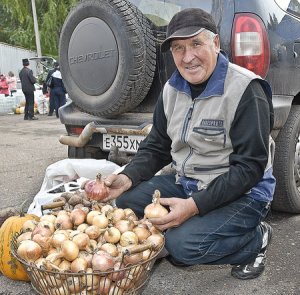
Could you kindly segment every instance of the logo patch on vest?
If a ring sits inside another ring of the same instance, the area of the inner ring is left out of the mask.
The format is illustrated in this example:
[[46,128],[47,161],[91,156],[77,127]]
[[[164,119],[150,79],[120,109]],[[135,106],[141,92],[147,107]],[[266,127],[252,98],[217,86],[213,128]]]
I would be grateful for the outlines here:
[[202,119],[201,124],[200,122],[200,126],[213,127],[224,127],[224,120],[220,120],[208,119]]

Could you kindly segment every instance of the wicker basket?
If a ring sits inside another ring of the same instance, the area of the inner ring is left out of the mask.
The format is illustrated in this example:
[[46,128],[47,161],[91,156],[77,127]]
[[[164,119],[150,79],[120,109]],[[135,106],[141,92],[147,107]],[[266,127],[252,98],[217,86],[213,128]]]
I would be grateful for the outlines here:
[[23,266],[29,277],[33,288],[38,294],[45,295],[69,295],[73,294],[84,295],[106,295],[141,294],[142,288],[150,277],[150,273],[159,252],[163,249],[164,244],[158,249],[154,249],[149,245],[139,245],[129,250],[128,249],[122,252],[122,262],[126,254],[130,255],[150,249],[151,251],[148,259],[134,265],[127,266],[118,270],[112,271],[86,273],[61,272],[54,270],[47,270],[47,267],[38,267],[37,265],[26,262],[17,255],[17,239],[20,233],[13,236],[11,243],[11,249],[12,253]]

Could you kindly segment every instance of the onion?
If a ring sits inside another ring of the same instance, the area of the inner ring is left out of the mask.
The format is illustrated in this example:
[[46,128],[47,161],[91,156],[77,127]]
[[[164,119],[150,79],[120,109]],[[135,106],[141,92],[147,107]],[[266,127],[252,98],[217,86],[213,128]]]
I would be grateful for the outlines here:
[[58,266],[59,268],[62,272],[69,271],[70,271],[71,267],[71,262],[68,261],[64,259]]
[[100,228],[94,225],[90,225],[92,226],[87,227],[85,231],[85,232],[89,237],[89,238],[94,240],[98,238],[100,236],[101,232],[102,232]]
[[31,238],[32,232],[28,231],[29,232],[25,232],[18,236],[17,241],[18,246],[22,241],[27,240],[31,240]]
[[37,225],[39,228],[39,226],[47,228],[49,228],[52,233],[54,233],[55,229],[54,224],[51,222],[47,220],[42,220],[44,221],[40,221]]
[[85,285],[87,290],[92,290],[96,289],[99,283],[100,277],[100,276],[93,275],[92,272],[94,271],[90,267],[86,269],[86,273],[85,276],[82,276],[81,279],[82,284]]
[[46,256],[50,249],[51,245],[50,243],[51,237],[47,237],[43,236],[40,234],[35,234],[32,239],[35,242],[42,248],[42,255],[45,256]]
[[122,295],[124,294],[124,290],[116,285],[116,283],[115,283],[111,285],[110,288],[108,295],[113,295],[117,294],[118,295]]
[[54,224],[56,229],[61,229],[65,230],[74,228],[73,227],[73,224],[69,215],[67,214],[58,214],[57,218],[56,219]]
[[115,223],[115,227],[121,232],[121,234],[127,231],[131,231],[134,227],[134,223],[132,221],[128,220],[125,220],[121,219],[123,220],[119,220]]
[[91,250],[90,247],[90,240],[89,236],[85,233],[83,233],[79,232],[79,233],[75,235],[72,237],[72,241],[78,246],[79,250]]
[[131,208],[125,208],[124,211],[126,218],[126,219],[134,221],[137,221],[138,219],[138,218],[134,212]]
[[92,225],[93,223],[93,219],[96,215],[100,215],[101,213],[101,212],[94,210],[90,211],[87,215],[86,220],[89,225]]
[[42,248],[35,242],[31,240],[25,240],[21,242],[17,250],[17,252],[18,256],[28,262],[33,262],[40,258],[42,255]]
[[74,208],[70,214],[70,218],[74,226],[77,226],[84,223],[87,215],[86,212],[79,208]]
[[136,226],[132,231],[137,235],[138,239],[139,242],[141,243],[145,241],[151,234],[151,232],[146,228],[142,226]]
[[26,220],[23,225],[22,227],[22,231],[24,232],[28,232],[28,231],[32,232],[37,225],[37,222],[34,220]]
[[[99,281],[99,286],[97,290],[96,288],[97,292],[96,294],[107,294],[111,291],[110,290],[112,283],[112,281],[107,277],[101,277]],[[116,294],[120,295],[120,293],[113,293]]]
[[47,221],[52,223],[53,225],[56,219],[56,216],[52,214],[47,214],[40,217],[40,222],[43,221]]
[[102,250],[98,250],[93,256],[92,261],[92,269],[95,271],[100,271],[104,272],[110,270],[112,270],[114,266],[114,260],[112,256],[106,252]]
[[101,213],[105,214],[106,216],[108,212],[112,212],[114,209],[112,205],[107,204],[105,205],[101,208]]
[[105,251],[111,255],[111,256],[115,257],[119,255],[119,252],[117,246],[114,244],[108,243],[104,243],[101,247],[100,249]]
[[85,232],[86,229],[89,225],[85,223],[80,224],[77,228],[77,230],[81,232]]
[[120,240],[121,235],[120,231],[116,228],[114,227],[113,227],[109,228],[109,229],[105,231],[104,236],[106,242],[114,244],[118,243]]
[[37,234],[38,234],[44,237],[48,237],[52,236],[53,233],[49,227],[46,227],[41,224],[38,224],[32,232],[32,238]]
[[114,271],[107,276],[111,279],[111,280],[116,281],[123,279],[125,277],[126,271],[123,270],[124,266],[120,261],[119,261],[114,264]]
[[152,244],[155,247],[153,248],[158,248],[162,246],[164,241],[164,239],[163,235],[159,234],[153,234],[147,238],[146,242],[148,243],[148,242]]
[[87,267],[88,267],[88,263],[85,259],[81,257],[77,257],[76,259],[72,261],[71,266],[70,268],[72,272],[78,273],[81,272],[86,271]]
[[79,253],[79,249],[77,245],[72,241],[66,240],[61,245],[61,249],[58,253],[54,253],[47,256],[46,259],[52,262],[58,259],[59,258],[63,258],[71,262],[77,258]]
[[133,279],[132,275],[128,274],[128,276],[117,282],[117,286],[126,291],[127,290],[131,289],[133,286]]
[[109,221],[107,217],[106,218],[105,214],[101,214],[94,216],[94,217],[92,221],[92,224],[97,226],[102,229],[107,228]]
[[51,245],[56,248],[60,248],[62,243],[67,240],[69,239],[68,233],[65,230],[62,230],[54,232],[53,237],[52,235]]
[[98,173],[95,180],[91,180],[86,182],[84,186],[84,189],[86,193],[88,199],[93,200],[99,201],[105,199],[109,194],[109,189],[102,180],[101,177],[103,176],[99,173]]
[[86,260],[87,262],[87,267],[90,268],[92,267],[92,262],[93,254],[90,253],[86,251],[80,251],[78,257],[80,257]]
[[126,246],[138,244],[138,238],[136,234],[134,232],[130,231],[127,231],[123,233],[120,238],[120,244],[122,247],[126,247]]
[[159,203],[159,198],[160,200],[161,195],[159,190],[155,190],[154,194],[153,195],[152,203],[146,206],[144,210],[144,213],[145,217],[150,219],[153,218],[157,218],[162,217],[168,214],[168,210]]
[[[75,293],[76,294],[80,292],[84,289],[84,285],[80,283],[80,277],[71,276],[67,278],[66,282],[68,289],[71,294]],[[70,293],[66,293],[64,294],[68,294]]]
[[142,261],[143,259],[143,254],[142,252],[138,252],[140,253],[136,253],[131,255],[126,255],[124,256],[124,260],[126,263],[126,268],[129,265],[134,265]]
[[115,223],[122,219],[125,219],[126,217],[125,212],[124,214],[124,209],[119,208],[115,208],[113,212],[109,212],[108,214],[108,218],[114,223],[112,224],[117,224]]

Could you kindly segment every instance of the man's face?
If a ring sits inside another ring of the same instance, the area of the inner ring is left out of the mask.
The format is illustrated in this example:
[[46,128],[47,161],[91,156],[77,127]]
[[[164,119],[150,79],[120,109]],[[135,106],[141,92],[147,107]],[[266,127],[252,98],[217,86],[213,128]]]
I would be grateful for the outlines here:
[[193,37],[186,39],[176,39],[171,42],[171,50],[175,64],[180,73],[183,77],[185,79],[192,84],[199,84],[205,82],[210,76],[214,70],[215,66],[216,66],[218,53],[220,52],[220,46],[218,34],[211,38],[208,33],[204,31]]

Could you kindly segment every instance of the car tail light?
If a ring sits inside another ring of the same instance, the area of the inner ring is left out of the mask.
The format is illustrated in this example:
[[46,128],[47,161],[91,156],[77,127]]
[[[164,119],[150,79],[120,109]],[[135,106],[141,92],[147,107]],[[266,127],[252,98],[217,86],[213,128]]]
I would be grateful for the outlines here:
[[72,135],[78,135],[78,136],[82,133],[83,129],[83,127],[69,127],[68,130],[69,130],[69,134]]
[[232,58],[233,62],[252,71],[257,74],[264,78],[266,77],[269,66],[270,60],[270,47],[268,38],[267,33],[265,27],[263,23],[259,17],[253,14],[244,13],[246,14],[238,14],[235,16],[232,34]]

